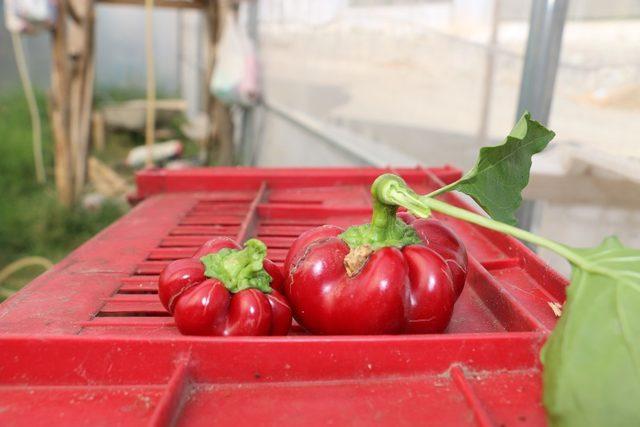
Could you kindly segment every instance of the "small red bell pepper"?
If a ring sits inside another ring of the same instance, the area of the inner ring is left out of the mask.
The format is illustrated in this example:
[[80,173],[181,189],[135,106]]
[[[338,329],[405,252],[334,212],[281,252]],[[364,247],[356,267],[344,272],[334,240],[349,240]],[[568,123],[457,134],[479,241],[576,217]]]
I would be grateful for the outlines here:
[[159,297],[163,305],[173,316],[180,332],[186,335],[252,336],[269,335],[286,335],[291,325],[292,317],[291,310],[286,300],[281,293],[283,289],[283,278],[279,268],[266,258],[266,245],[255,238],[247,241],[244,250],[231,238],[215,238],[205,243],[192,258],[180,259],[169,264],[161,273],[159,279]]
[[396,215],[398,206],[381,203],[375,195],[381,186],[373,185],[374,206],[371,223],[344,229],[334,226],[322,226],[303,233],[293,244],[285,261],[285,293],[292,307],[294,316],[299,323],[311,332],[321,334],[366,334],[439,333],[445,330],[452,316],[454,305],[463,288],[467,271],[467,255],[464,245],[453,232],[436,219],[418,219],[406,212]]

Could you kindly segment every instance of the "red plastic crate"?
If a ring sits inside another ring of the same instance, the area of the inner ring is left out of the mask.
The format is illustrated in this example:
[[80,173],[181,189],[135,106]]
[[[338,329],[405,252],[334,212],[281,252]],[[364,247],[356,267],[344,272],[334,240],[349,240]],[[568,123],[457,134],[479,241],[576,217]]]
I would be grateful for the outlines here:
[[[470,253],[470,274],[445,335],[320,337],[307,335],[297,326],[288,337],[204,338],[181,336],[157,297],[157,274],[171,260],[191,255],[208,237],[226,235],[242,241],[254,235],[266,241],[272,260],[281,263],[291,242],[305,229],[327,223],[344,226],[366,221],[371,213],[369,187],[377,175],[390,171],[401,174],[418,192],[426,193],[461,176],[459,171],[450,167],[431,169],[271,169],[227,168],[142,172],[137,176],[139,204],[130,212],[0,306],[0,425],[259,425],[263,424],[302,425],[544,425],[538,351],[557,319],[548,303],[563,302],[566,281],[515,239],[442,216],[464,241]],[[468,208],[459,198],[451,194],[443,196],[446,201]]]

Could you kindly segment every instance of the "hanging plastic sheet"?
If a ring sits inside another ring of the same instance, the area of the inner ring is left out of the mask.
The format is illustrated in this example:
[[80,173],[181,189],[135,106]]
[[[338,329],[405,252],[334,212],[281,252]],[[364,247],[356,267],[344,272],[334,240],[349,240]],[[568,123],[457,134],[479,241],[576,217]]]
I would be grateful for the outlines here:
[[52,27],[55,22],[57,9],[57,0],[5,0],[5,25],[10,32],[17,33],[34,33],[41,29],[47,29]]
[[213,95],[224,103],[248,106],[255,104],[259,98],[258,77],[258,66],[256,52],[253,44],[245,30],[239,25],[236,13],[229,11],[224,18],[224,25],[222,34],[218,44],[216,55],[216,61],[210,85],[210,90]]

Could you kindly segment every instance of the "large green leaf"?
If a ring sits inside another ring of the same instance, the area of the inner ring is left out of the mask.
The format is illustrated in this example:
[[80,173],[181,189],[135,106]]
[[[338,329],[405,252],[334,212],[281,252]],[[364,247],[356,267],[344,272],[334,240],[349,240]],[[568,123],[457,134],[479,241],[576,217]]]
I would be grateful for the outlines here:
[[517,123],[509,135],[501,145],[481,148],[476,165],[458,181],[454,185],[447,186],[449,190],[457,190],[469,195],[494,219],[512,225],[516,224],[515,214],[522,201],[521,192],[528,184],[531,165],[531,157],[544,149],[556,134],[532,119],[529,113],[525,113]]
[[614,237],[609,237],[597,248],[572,250],[585,260],[582,266],[574,265],[571,282],[567,290],[567,299],[560,320],[544,347],[541,355],[544,368],[544,401],[552,426],[640,426],[640,250],[626,248]]

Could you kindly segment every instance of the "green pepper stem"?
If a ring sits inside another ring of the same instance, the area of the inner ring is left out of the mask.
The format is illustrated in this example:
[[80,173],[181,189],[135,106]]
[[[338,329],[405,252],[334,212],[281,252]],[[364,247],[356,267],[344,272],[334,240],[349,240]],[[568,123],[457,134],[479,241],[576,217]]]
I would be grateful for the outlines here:
[[396,205],[389,205],[381,203],[375,198],[373,200],[373,208],[370,231],[373,239],[377,241],[385,241],[397,225],[396,213],[398,208]]
[[220,280],[230,292],[236,293],[243,290],[252,288],[261,290],[263,292],[268,293],[272,291],[270,286],[271,278],[268,273],[264,270],[263,264],[267,251],[266,245],[258,239],[250,239],[245,244],[244,249],[240,250],[225,248],[215,253],[207,255],[199,259],[205,266],[205,275]]
[[426,196],[420,196],[410,189],[400,177],[390,174],[386,174],[379,177],[373,184],[372,193],[377,198],[379,203],[384,204],[403,206],[415,215],[426,217],[431,209],[449,216],[493,230],[498,231],[551,250],[564,257],[575,265],[588,270],[590,269],[589,263],[581,256],[564,245],[510,225],[505,224],[487,217],[456,207],[431,197],[432,193]]
[[439,200],[428,197],[423,197],[422,201],[432,209],[450,216],[493,230],[501,232],[542,247],[552,250],[578,266],[583,266],[585,260],[569,248],[559,243],[513,226],[502,223],[481,215],[448,204]]
[[[419,244],[421,240],[413,228],[409,226],[400,220],[396,216],[398,205],[381,202],[382,199],[376,194],[377,188],[375,185],[371,187],[373,203],[373,210],[370,223],[350,227],[344,232],[340,234],[340,238],[349,246],[352,251],[364,246],[370,250],[375,250],[385,247],[402,247],[413,244]],[[363,258],[354,254],[353,256],[359,259]]]
[[443,194],[452,190],[457,186],[460,181],[461,180],[458,180],[454,182],[444,186],[426,195],[426,197],[435,197],[439,195]]

